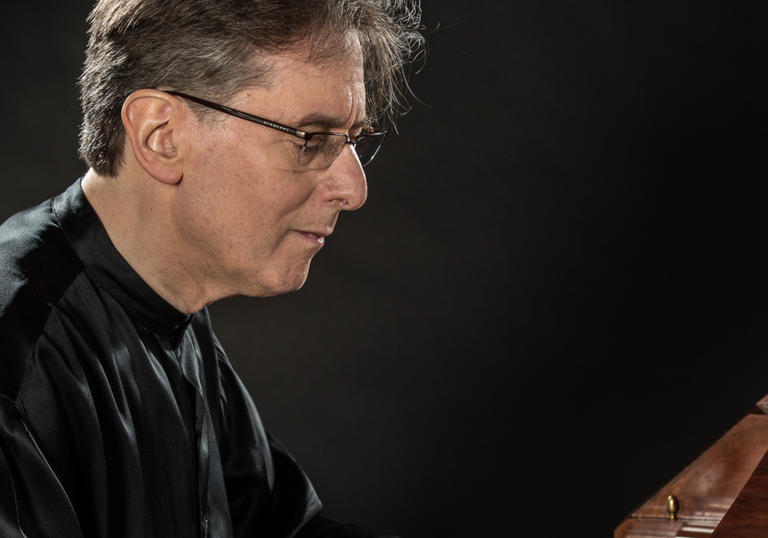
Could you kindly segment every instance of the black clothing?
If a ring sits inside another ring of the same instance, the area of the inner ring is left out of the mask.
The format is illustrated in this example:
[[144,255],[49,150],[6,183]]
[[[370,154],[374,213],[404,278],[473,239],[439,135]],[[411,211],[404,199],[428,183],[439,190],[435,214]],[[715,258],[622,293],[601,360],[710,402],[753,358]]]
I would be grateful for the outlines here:
[[61,195],[11,218],[0,227],[0,537],[74,537],[122,538],[171,537],[288,537],[304,526],[299,536],[363,536],[351,529],[317,517],[322,506],[306,475],[284,449],[266,434],[253,403],[213,333],[206,309],[188,317],[175,309],[152,290],[117,252],[77,182]]

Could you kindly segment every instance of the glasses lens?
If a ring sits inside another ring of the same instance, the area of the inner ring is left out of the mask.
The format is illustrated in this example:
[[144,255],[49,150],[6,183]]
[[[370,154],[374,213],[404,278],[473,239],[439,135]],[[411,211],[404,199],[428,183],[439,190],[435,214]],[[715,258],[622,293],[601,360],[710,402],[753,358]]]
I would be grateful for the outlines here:
[[361,135],[357,140],[355,144],[355,148],[359,159],[362,166],[365,166],[371,162],[378,152],[382,145],[386,133],[382,132],[373,133]]
[[328,167],[342,151],[347,139],[342,135],[338,135],[330,134],[313,134],[310,139],[306,141],[302,149],[299,153],[297,163],[300,168],[307,169],[319,169]]
[[[297,166],[302,169],[321,169],[329,167],[344,149],[347,139],[344,135],[331,133],[313,133],[310,139],[306,141],[298,155]],[[382,131],[362,134],[355,140],[354,147],[361,165],[365,166],[371,162],[379,150],[384,140],[386,133]]]

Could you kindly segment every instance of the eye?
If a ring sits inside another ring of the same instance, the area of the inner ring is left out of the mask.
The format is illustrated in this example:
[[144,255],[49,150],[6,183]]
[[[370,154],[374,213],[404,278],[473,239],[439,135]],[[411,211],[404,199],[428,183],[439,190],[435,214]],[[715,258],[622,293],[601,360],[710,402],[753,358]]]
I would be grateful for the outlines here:
[[309,155],[315,153],[320,150],[320,145],[319,141],[311,140],[305,144],[304,143],[296,144],[298,146],[298,150],[303,153]]
[[315,149],[319,147],[322,143],[323,136],[315,136],[306,141],[300,145],[302,145],[308,149]]
[[313,137],[308,140],[303,140],[296,138],[292,138],[287,141],[292,152],[298,155],[310,155],[313,153],[317,152],[320,142],[317,137]]

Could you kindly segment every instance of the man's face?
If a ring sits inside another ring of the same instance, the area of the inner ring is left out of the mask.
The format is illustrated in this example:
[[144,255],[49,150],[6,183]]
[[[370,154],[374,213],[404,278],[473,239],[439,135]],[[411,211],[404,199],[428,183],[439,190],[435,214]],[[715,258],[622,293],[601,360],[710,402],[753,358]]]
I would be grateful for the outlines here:
[[[291,135],[223,114],[215,113],[214,121],[193,122],[193,128],[181,135],[192,150],[184,159],[184,173],[173,215],[178,237],[190,254],[188,272],[216,290],[207,290],[219,296],[238,294],[265,296],[296,290],[305,282],[312,257],[318,252],[333,229],[340,211],[358,209],[367,197],[366,179],[352,147],[347,145],[329,168],[318,170],[296,171],[291,157],[303,140]],[[239,92],[227,105],[305,131],[329,131],[357,134],[352,127],[365,118],[365,94],[361,51],[357,39],[349,39],[347,51],[340,51],[339,57],[319,64],[306,63],[301,55],[272,57],[273,70],[268,85]],[[321,117],[336,119],[330,124],[316,122]]]

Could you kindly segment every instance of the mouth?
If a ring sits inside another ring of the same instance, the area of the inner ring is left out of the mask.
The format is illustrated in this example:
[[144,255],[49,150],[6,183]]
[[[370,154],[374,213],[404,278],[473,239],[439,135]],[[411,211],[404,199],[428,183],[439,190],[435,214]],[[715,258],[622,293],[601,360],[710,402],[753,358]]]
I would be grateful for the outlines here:
[[302,236],[316,245],[322,246],[325,242],[325,238],[331,234],[324,234],[319,232],[305,231],[301,230],[297,230],[298,234]]

